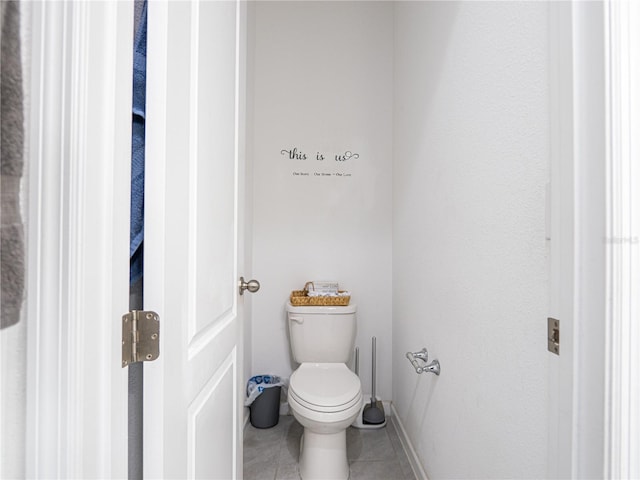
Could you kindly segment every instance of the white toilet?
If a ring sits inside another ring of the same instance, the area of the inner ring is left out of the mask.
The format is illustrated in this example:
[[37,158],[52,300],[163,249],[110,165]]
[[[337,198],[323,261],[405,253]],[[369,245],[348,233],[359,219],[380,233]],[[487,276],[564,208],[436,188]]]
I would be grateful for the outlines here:
[[324,479],[349,479],[349,470],[346,448],[346,429],[361,411],[362,395],[360,379],[346,365],[353,351],[356,332],[356,305],[338,307],[298,307],[287,303],[287,309],[291,348],[294,360],[301,365],[291,375],[288,393],[288,403],[294,416],[304,428],[299,461],[299,469],[302,480]]

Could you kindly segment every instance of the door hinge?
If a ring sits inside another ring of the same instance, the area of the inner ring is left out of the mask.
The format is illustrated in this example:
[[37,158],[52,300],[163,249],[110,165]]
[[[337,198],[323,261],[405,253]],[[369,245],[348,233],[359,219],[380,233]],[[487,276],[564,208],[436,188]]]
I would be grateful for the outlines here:
[[552,318],[548,318],[548,350],[553,353],[559,355],[559,343],[560,339],[559,324],[559,320]]
[[122,316],[122,366],[123,368],[132,363],[146,361],[152,361],[158,358],[159,354],[159,335],[160,331],[159,318],[157,313],[150,311],[143,311],[133,310]]

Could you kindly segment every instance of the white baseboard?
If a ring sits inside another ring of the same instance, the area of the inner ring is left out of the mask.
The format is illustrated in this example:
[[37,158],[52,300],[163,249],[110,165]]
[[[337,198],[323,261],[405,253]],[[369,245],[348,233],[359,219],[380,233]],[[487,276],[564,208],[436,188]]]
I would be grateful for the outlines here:
[[427,475],[409,438],[405,428],[401,421],[393,404],[391,404],[390,407],[391,415],[391,419],[396,430],[401,443],[415,476],[419,480],[428,480]]

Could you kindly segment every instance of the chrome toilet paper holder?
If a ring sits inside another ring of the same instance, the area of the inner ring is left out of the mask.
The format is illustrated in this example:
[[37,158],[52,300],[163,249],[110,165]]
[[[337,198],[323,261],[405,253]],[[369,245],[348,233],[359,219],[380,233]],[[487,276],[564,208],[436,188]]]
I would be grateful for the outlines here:
[[417,374],[421,374],[425,372],[429,372],[439,376],[441,369],[439,361],[435,359],[430,363],[428,363],[428,353],[426,347],[423,347],[423,349],[417,352],[407,352],[405,356],[409,360],[411,364],[414,368]]

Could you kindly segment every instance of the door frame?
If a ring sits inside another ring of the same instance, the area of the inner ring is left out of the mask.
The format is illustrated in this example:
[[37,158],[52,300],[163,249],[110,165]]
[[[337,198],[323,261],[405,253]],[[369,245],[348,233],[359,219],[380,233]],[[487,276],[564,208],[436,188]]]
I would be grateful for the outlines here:
[[549,316],[560,320],[560,355],[548,354],[550,400],[549,405],[548,478],[598,478],[603,475],[604,451],[605,324],[606,288],[605,275],[606,255],[604,242],[606,221],[605,156],[605,77],[606,67],[603,10],[601,2],[550,2],[550,152],[549,225],[550,249]]
[[640,286],[637,272],[632,272],[631,259],[637,261],[637,224],[630,213],[640,211],[640,202],[628,185],[638,175],[638,162],[621,156],[620,145],[630,126],[619,101],[624,78],[620,74],[620,22],[619,9],[624,3],[617,0],[575,1],[550,3],[551,114],[550,255],[550,316],[560,319],[560,357],[550,356],[548,369],[551,395],[549,409],[549,478],[618,478],[625,476],[620,469],[638,465],[639,458],[633,459],[628,441],[630,408],[639,392],[624,381],[634,378],[630,369],[637,369],[638,358],[625,348],[624,338],[633,333],[640,339],[640,332],[633,328],[633,314],[639,308],[629,293]]
[[639,154],[640,142],[635,134],[640,126],[637,113],[640,109],[640,63],[638,59],[640,35],[634,27],[640,20],[640,6],[634,2],[607,0],[605,7],[606,51],[609,68],[607,74],[607,155],[606,159],[607,179],[607,230],[605,240],[607,252],[607,353],[605,402],[607,418],[605,426],[605,478],[637,478],[640,474],[640,354],[636,347],[640,341],[640,331],[637,320],[640,309],[637,293],[640,288],[640,237],[638,215],[640,209],[640,161]]
[[572,2],[573,68],[573,114],[575,231],[574,257],[574,320],[572,333],[574,337],[572,455],[572,478],[601,478],[604,472],[605,436],[606,413],[605,396],[607,336],[606,331],[607,289],[606,268],[607,264],[605,239],[608,214],[606,207],[608,202],[606,183],[607,129],[606,103],[607,99],[606,76],[608,69],[604,15],[604,2]]
[[127,371],[121,368],[121,315],[128,311],[130,181],[133,14],[133,2],[37,2],[32,4],[30,108],[28,176],[27,260],[27,389],[26,476],[30,478],[125,478],[127,469]]

